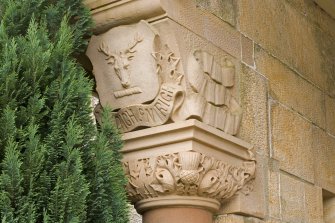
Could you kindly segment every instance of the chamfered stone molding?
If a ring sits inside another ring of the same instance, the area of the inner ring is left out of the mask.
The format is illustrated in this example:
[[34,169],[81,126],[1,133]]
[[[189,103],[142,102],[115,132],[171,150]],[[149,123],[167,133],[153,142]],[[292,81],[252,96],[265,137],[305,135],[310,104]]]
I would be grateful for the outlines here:
[[147,19],[155,20],[155,18],[164,15],[165,12],[161,3],[161,0],[85,0],[83,3],[91,9],[91,13],[95,24],[94,29],[94,33],[101,33],[106,31],[113,27],[120,25],[129,24],[142,20]]
[[182,122],[169,124],[124,134],[125,145],[122,151],[124,156],[124,167],[128,181],[127,189],[130,199],[135,205],[138,212],[142,213],[153,208],[176,206],[201,208],[213,212],[217,212],[221,204],[238,193],[249,193],[250,188],[245,187],[255,177],[255,160],[250,150],[252,146],[245,142],[196,120],[189,120]]

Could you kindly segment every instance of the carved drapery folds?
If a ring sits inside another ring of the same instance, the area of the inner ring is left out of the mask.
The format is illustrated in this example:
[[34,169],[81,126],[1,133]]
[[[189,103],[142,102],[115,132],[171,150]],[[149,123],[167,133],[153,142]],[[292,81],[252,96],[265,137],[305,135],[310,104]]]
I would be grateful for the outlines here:
[[124,167],[128,178],[128,182],[127,189],[131,200],[135,203],[141,200],[156,197],[169,195],[192,196],[197,196],[215,199],[221,202],[233,196],[237,191],[241,190],[244,185],[254,177],[255,169],[255,161],[245,161],[242,166],[235,166],[197,152],[180,152],[149,158],[145,158],[124,163]]

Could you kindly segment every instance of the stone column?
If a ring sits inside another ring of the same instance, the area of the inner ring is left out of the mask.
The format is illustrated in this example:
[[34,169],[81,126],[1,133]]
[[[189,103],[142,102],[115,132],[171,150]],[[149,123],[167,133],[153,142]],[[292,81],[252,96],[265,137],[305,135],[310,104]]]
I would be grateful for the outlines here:
[[233,212],[241,206],[239,200],[234,198],[248,195],[252,190],[252,182],[255,176],[255,161],[250,144],[233,136],[238,132],[242,111],[237,99],[238,95],[235,87],[237,62],[236,58],[212,45],[189,30],[178,24],[169,17],[168,10],[173,14],[173,7],[177,7],[181,4],[190,4],[194,1],[164,1],[154,0],[120,1],[105,0],[99,1],[89,0],[86,4],[92,8],[92,13],[96,23],[95,34],[91,39],[86,53],[92,63],[100,104],[95,108],[97,120],[99,121],[99,108],[107,106],[112,107],[117,125],[123,133],[124,147],[122,151],[124,156],[123,162],[128,180],[127,189],[130,201],[134,204],[138,213],[143,214],[143,223],[208,223],[213,222],[213,214],[217,214],[224,203]]

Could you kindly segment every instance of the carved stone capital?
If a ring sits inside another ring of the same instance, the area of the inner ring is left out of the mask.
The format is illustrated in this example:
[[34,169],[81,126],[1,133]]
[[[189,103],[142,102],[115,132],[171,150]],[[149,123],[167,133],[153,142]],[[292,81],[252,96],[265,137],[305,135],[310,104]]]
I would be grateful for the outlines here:
[[[140,210],[150,202],[142,200],[153,198],[157,198],[156,200],[164,200],[165,204],[169,199],[175,206],[175,200],[183,199],[186,206],[187,201],[194,200],[183,196],[197,197],[196,202],[192,202],[188,205],[194,205],[199,202],[211,209],[219,208],[218,204],[233,196],[236,193],[249,181],[254,178],[255,168],[255,161],[245,161],[240,165],[233,165],[221,160],[206,155],[198,152],[190,151],[182,152],[170,154],[124,162],[124,166],[128,180],[127,190],[130,198],[133,203],[141,202],[136,206],[140,206]],[[208,200],[207,198],[217,200],[218,202]],[[152,201],[151,203],[158,203]]]
[[[126,142],[124,149],[124,167],[128,181],[127,189],[130,199],[135,205],[138,212],[143,212],[150,208],[164,206],[188,206],[199,207],[214,212],[218,211],[220,204],[230,198],[243,189],[246,184],[254,178],[255,172],[255,162],[250,151],[251,146],[241,140],[226,134],[214,128],[208,126],[195,120],[190,120],[185,122],[176,124],[176,123],[151,128],[125,134],[124,138]],[[177,133],[179,137],[174,137],[173,132]],[[170,152],[173,147],[175,151]]]

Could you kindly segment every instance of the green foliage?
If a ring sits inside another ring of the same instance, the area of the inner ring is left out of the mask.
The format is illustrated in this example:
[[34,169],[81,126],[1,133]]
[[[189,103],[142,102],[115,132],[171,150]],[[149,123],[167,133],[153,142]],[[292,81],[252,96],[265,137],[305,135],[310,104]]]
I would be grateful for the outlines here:
[[85,36],[89,34],[91,22],[88,11],[82,6],[81,0],[0,0],[0,7],[0,202],[0,222],[31,223],[53,223],[62,222],[75,223],[92,222],[103,223],[107,222],[120,223],[128,222],[127,200],[124,189],[126,181],[122,171],[120,150],[122,145],[118,131],[112,123],[109,110],[103,111],[102,124],[99,128],[94,126],[91,115],[90,99],[93,83],[73,58],[75,54],[80,53],[86,46]]

